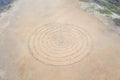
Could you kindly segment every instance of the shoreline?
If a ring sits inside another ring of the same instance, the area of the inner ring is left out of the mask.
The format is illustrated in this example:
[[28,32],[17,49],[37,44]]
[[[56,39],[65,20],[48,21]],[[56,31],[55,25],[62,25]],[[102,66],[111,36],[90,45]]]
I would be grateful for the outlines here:
[[[119,23],[120,19],[120,15],[117,14],[113,12],[112,14],[108,14],[102,13],[97,10],[102,9],[104,9],[104,7],[98,4],[93,2],[89,2],[79,1],[80,9],[82,9],[84,11],[89,13],[93,15],[97,18],[104,24],[107,26],[111,26],[116,29],[117,29],[120,34],[120,24]],[[104,19],[104,20],[103,21],[103,19]]]

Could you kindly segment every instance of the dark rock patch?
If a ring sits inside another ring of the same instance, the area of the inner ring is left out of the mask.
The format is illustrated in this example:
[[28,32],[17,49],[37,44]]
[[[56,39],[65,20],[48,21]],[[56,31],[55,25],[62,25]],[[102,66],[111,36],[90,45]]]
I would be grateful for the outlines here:
[[98,4],[102,6],[103,6],[111,11],[120,15],[120,0],[80,0],[82,1],[93,2]]
[[117,26],[120,26],[120,19],[116,18],[117,19],[113,19],[113,20]]
[[120,0],[92,0],[95,2],[107,8],[113,12],[118,13],[116,14],[120,14]]

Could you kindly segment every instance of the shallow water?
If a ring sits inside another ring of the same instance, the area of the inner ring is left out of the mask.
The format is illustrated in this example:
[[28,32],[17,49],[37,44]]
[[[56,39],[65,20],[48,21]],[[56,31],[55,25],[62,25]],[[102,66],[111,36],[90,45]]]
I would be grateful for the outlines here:
[[13,2],[15,0],[0,0],[0,7],[4,7],[7,6]]
[[11,2],[12,4],[14,0],[0,0],[0,13],[1,13],[11,8]]

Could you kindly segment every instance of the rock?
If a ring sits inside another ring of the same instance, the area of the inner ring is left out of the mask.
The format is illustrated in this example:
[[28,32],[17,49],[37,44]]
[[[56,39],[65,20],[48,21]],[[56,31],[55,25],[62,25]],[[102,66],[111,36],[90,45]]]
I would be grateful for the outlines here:
[[117,26],[120,26],[120,19],[116,18],[114,19],[113,20]]
[[113,12],[114,12],[120,15],[120,0],[89,0],[90,2],[94,2],[100,5],[105,7],[106,8],[107,8]]

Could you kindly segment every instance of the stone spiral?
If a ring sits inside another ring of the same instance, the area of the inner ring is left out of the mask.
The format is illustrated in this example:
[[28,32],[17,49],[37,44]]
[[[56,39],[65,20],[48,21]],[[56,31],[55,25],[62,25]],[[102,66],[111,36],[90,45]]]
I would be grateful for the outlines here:
[[90,52],[91,48],[91,38],[87,32],[81,28],[80,27],[69,24],[60,24],[54,23],[56,24],[47,24],[43,26],[36,29],[35,30],[30,36],[29,41],[29,46],[30,52],[31,52],[33,57],[37,60],[44,63],[54,65],[67,65],[72,64],[78,62],[83,58]]

